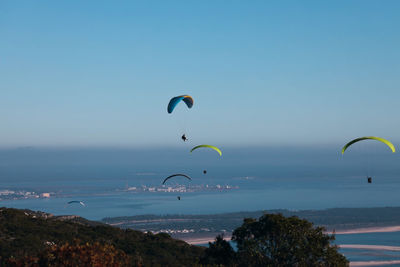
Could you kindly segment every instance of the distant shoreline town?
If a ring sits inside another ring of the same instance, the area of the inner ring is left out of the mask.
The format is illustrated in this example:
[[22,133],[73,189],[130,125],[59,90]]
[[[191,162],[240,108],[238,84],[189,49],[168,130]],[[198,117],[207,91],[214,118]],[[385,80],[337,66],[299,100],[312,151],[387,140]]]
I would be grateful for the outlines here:
[[4,189],[5,190],[0,190],[0,201],[5,200],[9,200],[28,199],[47,198],[49,198],[56,193],[52,192],[45,192],[41,193],[33,191],[18,190],[14,190]]
[[216,191],[223,191],[239,189],[239,187],[238,186],[226,185],[219,185],[221,184],[213,185],[188,185],[190,186],[185,185],[181,185],[177,184],[179,185],[168,186],[164,185],[158,186],[148,186],[144,185],[140,186],[127,187],[124,191],[131,192],[163,192],[170,193],[177,192],[182,193],[189,192],[193,192]]
[[[114,193],[122,192],[133,193],[183,193],[206,192],[219,192],[221,191],[236,190],[240,188],[238,186],[226,185],[191,185],[189,186],[176,184],[178,185],[168,186],[164,185],[156,186],[140,185],[142,186],[127,186],[122,189],[109,190]],[[71,193],[58,191],[56,192],[43,192],[31,190],[17,189],[0,189],[0,201],[12,200],[33,199],[49,198],[58,197],[70,197]],[[80,195],[79,193],[75,195]]]

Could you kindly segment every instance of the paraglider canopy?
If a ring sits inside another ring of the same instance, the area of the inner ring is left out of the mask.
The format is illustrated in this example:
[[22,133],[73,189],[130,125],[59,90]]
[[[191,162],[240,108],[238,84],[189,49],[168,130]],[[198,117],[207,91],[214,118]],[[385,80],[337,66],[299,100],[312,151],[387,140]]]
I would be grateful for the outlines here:
[[192,97],[188,95],[180,95],[182,96],[178,96],[174,97],[170,100],[168,105],[167,110],[168,113],[172,113],[175,108],[181,101],[185,102],[187,106],[189,109],[193,107],[194,102]]
[[342,149],[342,154],[344,154],[344,153],[348,147],[349,147],[353,144],[360,141],[365,140],[376,140],[381,142],[385,144],[391,149],[394,154],[395,152],[395,148],[393,144],[389,141],[385,139],[379,137],[369,136],[365,136],[367,137],[363,137],[357,138],[347,143]]
[[166,181],[174,177],[178,176],[182,176],[190,180],[192,179],[187,175],[183,174],[174,174],[172,175],[171,175],[164,179],[165,180],[161,183],[164,184],[165,184]]
[[194,146],[196,147],[192,148],[190,152],[192,152],[197,149],[200,148],[210,148],[218,152],[221,157],[222,155],[222,153],[220,149],[214,146],[210,145],[197,145],[199,146]]
[[66,203],[69,204],[75,204],[73,203],[79,204],[83,206],[85,206],[84,202],[82,201],[70,201]]

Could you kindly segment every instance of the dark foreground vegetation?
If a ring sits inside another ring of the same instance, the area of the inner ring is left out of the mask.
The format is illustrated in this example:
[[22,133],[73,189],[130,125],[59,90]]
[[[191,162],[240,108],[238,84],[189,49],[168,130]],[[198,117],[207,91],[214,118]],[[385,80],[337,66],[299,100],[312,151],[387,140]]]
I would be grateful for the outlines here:
[[76,216],[55,216],[45,213],[14,209],[0,208],[0,266],[7,266],[239,266],[347,266],[348,262],[331,243],[335,237],[323,233],[323,227],[313,227],[312,223],[295,217],[285,217],[280,214],[265,214],[259,220],[253,219],[246,219],[242,225],[234,231],[232,239],[237,246],[236,250],[220,236],[207,248],[192,246],[182,241],[173,239],[168,234],[158,234],[144,233],[129,229],[125,230],[96,222],[92,222]]
[[[71,216],[58,217],[43,213],[21,210],[0,208],[0,258],[3,266],[12,266],[10,262],[14,263],[18,266],[128,266],[190,266],[199,259],[205,248],[189,245],[183,241],[172,239],[169,235],[163,234],[154,235],[150,233],[146,234],[139,231],[129,229],[125,230],[98,223],[85,220],[79,217]],[[106,255],[113,255],[112,259],[102,265]],[[30,261],[32,265],[18,265]],[[81,261],[79,265],[76,261]],[[36,261],[39,265],[34,265]],[[129,261],[128,265],[124,263]]]
[[217,236],[215,242],[209,244],[202,259],[202,263],[214,265],[237,266],[299,266],[348,266],[348,262],[346,258],[338,252],[338,248],[330,244],[335,239],[333,235],[324,234],[324,227],[313,227],[313,224],[305,220],[294,217],[285,217],[281,214],[265,214],[257,220],[249,218],[244,220],[243,224],[232,233],[232,240],[237,244],[237,249],[235,252],[228,242],[224,240],[222,236]]

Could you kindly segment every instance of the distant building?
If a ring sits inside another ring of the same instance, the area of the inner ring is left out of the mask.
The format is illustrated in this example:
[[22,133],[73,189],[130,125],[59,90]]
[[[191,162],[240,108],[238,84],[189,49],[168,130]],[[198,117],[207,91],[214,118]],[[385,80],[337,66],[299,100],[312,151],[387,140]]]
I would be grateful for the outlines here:
[[50,193],[42,193],[40,196],[43,198],[50,198]]
[[16,193],[14,192],[16,191],[6,190],[1,190],[0,193],[0,195],[8,195]]

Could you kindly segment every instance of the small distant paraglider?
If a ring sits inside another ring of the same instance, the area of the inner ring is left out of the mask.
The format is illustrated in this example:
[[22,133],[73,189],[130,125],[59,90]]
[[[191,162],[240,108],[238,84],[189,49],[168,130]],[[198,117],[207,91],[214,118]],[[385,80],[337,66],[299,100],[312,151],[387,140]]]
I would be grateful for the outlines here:
[[181,176],[186,178],[190,180],[192,180],[188,175],[182,174],[174,174],[172,175],[171,175],[164,179],[165,180],[161,183],[164,185],[166,181],[172,178],[177,176]]
[[207,170],[203,170],[203,174],[207,174]]
[[67,202],[68,205],[73,204],[79,204],[83,206],[86,206],[84,202],[82,201],[71,201]]
[[[192,180],[188,175],[184,174],[175,174],[171,175],[164,179],[164,181],[162,183],[163,185],[170,179],[174,177],[181,176],[187,178],[188,180]],[[180,200],[181,200],[181,196],[177,196],[177,199]]]
[[220,156],[222,156],[222,151],[218,148],[214,146],[210,145],[199,145],[197,146],[196,146],[190,150],[191,153],[195,150],[199,148],[210,148],[214,150],[219,153]]

